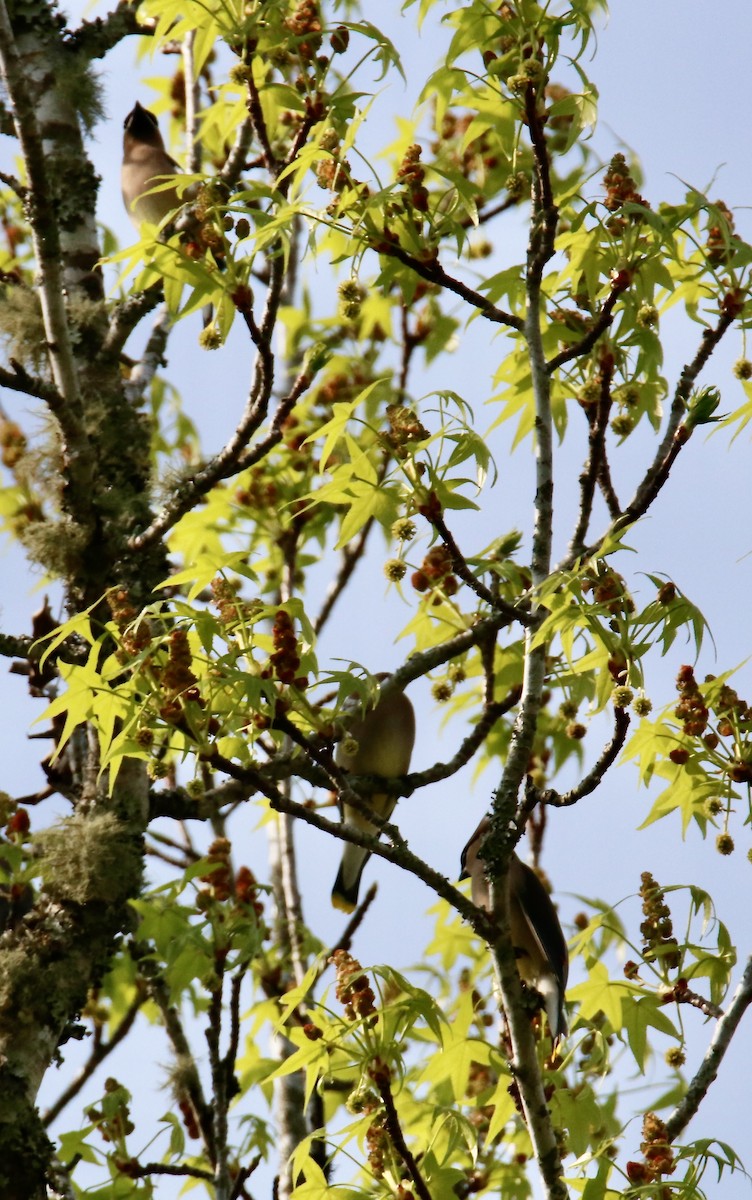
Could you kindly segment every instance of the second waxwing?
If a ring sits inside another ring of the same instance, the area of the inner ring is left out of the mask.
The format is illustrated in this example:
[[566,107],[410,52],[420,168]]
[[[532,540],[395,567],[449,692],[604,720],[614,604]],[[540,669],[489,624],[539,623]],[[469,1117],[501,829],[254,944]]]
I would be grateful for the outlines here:
[[[510,924],[518,971],[523,981],[536,989],[543,998],[552,1038],[555,1042],[568,1031],[564,1008],[564,996],[568,974],[568,950],[555,907],[537,874],[514,854],[511,858],[508,875]],[[490,818],[485,816],[462,851],[461,862],[461,878],[470,878],[472,900],[479,907],[491,912],[490,890],[482,859],[477,854],[490,828]]]
[[[390,779],[398,777],[408,772],[415,736],[415,718],[412,704],[402,692],[391,691],[361,717],[354,717],[348,722],[346,738],[339,743],[335,757],[338,766],[352,775],[380,775]],[[361,875],[370,855],[370,850],[345,842],[341,863],[332,892],[332,905],[346,912],[352,912],[357,904]],[[367,834],[378,835],[379,829],[365,815],[348,805],[342,805],[342,822]],[[397,801],[396,795],[373,794],[364,798],[374,813],[385,820],[390,818]],[[377,680],[383,680],[387,675],[376,675]]]
[[171,186],[153,193],[149,190],[164,181],[164,177],[181,175],[181,169],[166,151],[155,115],[137,102],[124,121],[123,156],[121,171],[121,185],[124,204],[129,217],[137,228],[144,222],[157,225],[171,212],[180,206],[185,198],[180,196],[177,188]]

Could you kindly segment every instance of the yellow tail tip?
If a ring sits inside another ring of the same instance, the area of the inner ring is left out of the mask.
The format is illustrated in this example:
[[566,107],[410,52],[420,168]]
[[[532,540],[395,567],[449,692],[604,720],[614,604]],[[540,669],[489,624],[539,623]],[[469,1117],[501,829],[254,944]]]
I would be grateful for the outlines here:
[[356,908],[356,904],[337,893],[332,893],[331,900],[333,907],[348,914],[353,912]]

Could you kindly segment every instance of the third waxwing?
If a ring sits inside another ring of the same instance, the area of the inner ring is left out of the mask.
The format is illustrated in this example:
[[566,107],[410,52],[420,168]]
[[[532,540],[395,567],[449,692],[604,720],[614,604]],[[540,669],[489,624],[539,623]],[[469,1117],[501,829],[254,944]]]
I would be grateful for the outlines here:
[[[548,893],[536,873],[513,853],[508,872],[510,926],[518,970],[522,979],[542,995],[554,1044],[568,1031],[564,1008],[564,996],[568,973],[568,950],[555,907]],[[461,853],[461,878],[470,878],[472,900],[479,907],[491,912],[490,891],[483,860],[478,857],[478,852],[490,828],[490,818],[485,815]]]
[[[335,758],[339,767],[354,775],[380,775],[390,779],[406,774],[409,768],[415,736],[415,718],[412,704],[402,692],[391,691],[361,717],[348,722],[346,738],[338,745]],[[345,843],[341,863],[332,892],[332,905],[346,912],[351,912],[356,907],[361,876],[371,851],[350,843]],[[342,805],[342,823],[376,836],[380,829],[352,806]],[[396,804],[397,796],[373,793],[364,799],[376,815],[388,821]],[[357,742],[357,748],[349,752],[348,742]],[[381,682],[388,675],[379,673],[376,677]]]
[[123,156],[121,171],[121,185],[124,204],[129,217],[137,227],[143,222],[157,225],[172,211],[179,207],[183,202],[177,188],[172,186],[156,192],[149,192],[152,188],[164,181],[164,177],[181,174],[181,169],[166,151],[156,116],[137,102],[124,121]]

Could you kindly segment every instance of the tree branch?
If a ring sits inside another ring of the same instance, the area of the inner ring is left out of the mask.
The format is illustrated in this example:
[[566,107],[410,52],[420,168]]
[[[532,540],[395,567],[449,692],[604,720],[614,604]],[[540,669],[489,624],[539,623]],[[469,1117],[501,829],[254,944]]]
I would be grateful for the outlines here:
[[611,391],[614,363],[613,354],[604,354],[601,361],[600,378],[600,393],[595,412],[591,416],[591,410],[586,410],[589,426],[589,448],[588,459],[580,476],[580,504],[578,521],[570,542],[569,552],[571,556],[576,556],[584,550],[585,539],[590,523],[596,483],[600,475],[605,453],[605,439],[612,400]]
[[629,713],[624,708],[614,708],[614,734],[606,745],[594,766],[575,787],[562,794],[550,789],[540,792],[536,789],[532,789],[533,795],[526,805],[528,811],[540,803],[559,808],[571,806],[587,795],[591,794],[600,784],[605,774],[615,761],[625,742],[630,723]]
[[457,295],[479,311],[489,321],[520,331],[525,327],[522,319],[498,308],[484,296],[447,273],[435,259],[427,262],[415,257],[396,243],[384,239],[377,242],[371,242],[371,246],[381,255],[395,258],[411,269],[422,278]]
[[68,32],[65,43],[66,49],[89,60],[104,58],[108,53],[126,37],[136,35],[148,36],[150,31],[147,27],[139,25],[137,18],[139,3],[130,3],[125,0],[103,17],[84,22],[75,30]]
[[511,624],[519,620],[519,609],[503,600],[475,576],[471,571],[454,538],[446,525],[442,513],[435,513],[426,506],[426,510],[422,513],[438,534],[451,556],[453,570],[474,593],[478,598],[486,602],[492,609],[506,615]]
[[591,327],[581,340],[563,350],[548,361],[546,367],[549,374],[571,360],[584,356],[594,347],[602,335],[611,325],[617,300],[627,290],[631,283],[631,275],[626,271],[621,271],[614,276],[609,293]]
[[45,151],[37,124],[35,108],[26,85],[24,64],[20,57],[4,0],[0,0],[0,64],[5,85],[12,104],[15,125],[29,180],[29,198],[34,217],[31,227],[33,244],[40,275],[39,291],[49,359],[56,390],[63,401],[54,408],[69,449],[69,465],[73,481],[82,489],[89,489],[92,466],[81,418],[82,402],[65,306],[66,287],[62,269],[60,237],[47,170]]
[[[561,1158],[545,1096],[531,1026],[525,1007],[511,936],[507,879],[512,852],[524,825],[524,803],[518,804],[519,789],[527,769],[541,706],[546,670],[547,645],[533,645],[534,627],[526,630],[524,672],[520,708],[498,792],[494,796],[490,837],[483,850],[489,868],[493,923],[496,932],[490,941],[512,1048],[511,1067],[518,1087],[522,1111],[535,1154],[547,1200],[565,1200],[568,1194],[562,1173]],[[558,214],[553,202],[548,155],[535,85],[529,84],[525,97],[527,123],[533,148],[534,169],[531,226],[527,252],[525,332],[535,406],[536,460],[536,491],[531,566],[534,588],[540,585],[550,573],[553,523],[553,429],[550,394],[550,377],[544,357],[541,323],[542,274],[554,251]],[[534,608],[531,615],[536,626],[540,620]]]
[[386,1128],[394,1146],[403,1162],[414,1185],[417,1195],[423,1200],[433,1199],[416,1161],[405,1140],[391,1089],[389,1068],[386,1063],[379,1061],[373,1065],[370,1074],[375,1083],[384,1105]]
[[22,365],[14,359],[10,359],[11,371],[0,367],[0,385],[15,391],[44,400],[52,412],[59,413],[64,405],[64,399],[57,389],[45,381],[30,375]]
[[[130,540],[131,550],[141,550],[152,543],[175,525],[180,518],[192,509],[215,484],[255,460],[251,454],[244,457],[242,452],[266,416],[273,386],[273,357],[270,344],[279,305],[283,272],[283,257],[278,253],[273,260],[270,285],[261,327],[257,331],[249,313],[241,314],[251,318],[252,335],[258,349],[253,382],[244,413],[233,434],[223,448],[191,477],[182,482],[178,491],[146,529]],[[272,430],[262,445],[267,447],[272,437],[281,438],[280,410],[287,414],[310,383],[310,375],[302,370],[291,392],[281,403],[276,415]]]
[[577,558],[590,558],[597,555],[606,541],[645,515],[667,481],[674,462],[689,439],[692,431],[681,423],[693,387],[702,369],[738,315],[738,310],[732,303],[725,303],[715,327],[703,330],[701,345],[691,362],[684,366],[675,390],[666,430],[652,462],[628,505],[599,538],[583,550],[581,555],[572,556],[571,552],[554,569],[554,573],[570,569]]
[[716,1078],[721,1064],[735,1032],[745,1012],[752,1002],[752,956],[747,961],[741,981],[726,1012],[717,1022],[711,1042],[700,1066],[688,1086],[686,1094],[670,1115],[666,1123],[666,1130],[669,1141],[674,1142],[685,1129],[697,1111],[709,1088]]

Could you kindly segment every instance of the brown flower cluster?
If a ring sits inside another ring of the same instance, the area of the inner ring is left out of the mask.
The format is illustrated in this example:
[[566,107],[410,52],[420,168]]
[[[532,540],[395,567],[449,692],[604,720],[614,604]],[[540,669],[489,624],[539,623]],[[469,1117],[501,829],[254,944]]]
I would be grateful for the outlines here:
[[[682,723],[682,730],[687,736],[701,737],[708,750],[715,751],[722,739],[731,739],[730,760],[724,769],[732,783],[752,784],[752,757],[747,749],[745,736],[752,728],[752,711],[748,703],[739,696],[735,689],[724,683],[708,697],[703,695],[690,665],[684,665],[679,670],[676,683],[680,698],[675,709],[675,715]],[[680,745],[669,752],[669,757],[675,764],[682,765],[690,759],[690,751]],[[704,684],[713,684],[715,677],[707,674]],[[711,715],[717,719],[715,730],[710,726]]]
[[644,919],[640,926],[640,930],[643,940],[643,954],[645,961],[649,962],[657,959],[669,969],[677,969],[681,960],[678,944],[674,936],[670,911],[665,901],[664,892],[648,871],[641,874],[641,884],[639,893],[641,897]]
[[600,562],[596,567],[586,572],[583,578],[582,590],[585,595],[592,593],[595,602],[604,606],[613,615],[629,613],[634,610],[634,603],[627,589],[624,578],[617,572]]
[[[631,1183],[636,1186],[653,1183],[662,1176],[672,1174],[676,1166],[675,1157],[668,1140],[665,1123],[652,1112],[647,1112],[643,1120],[643,1138],[640,1148],[644,1156],[644,1162],[627,1162],[626,1167],[627,1174]],[[665,1196],[669,1197],[669,1192],[666,1188]]]
[[[453,565],[451,552],[443,545],[438,545],[431,548],[425,556],[419,569],[414,572],[411,577],[411,583],[414,589],[419,592],[425,592],[431,590],[437,590],[445,596],[455,595],[459,587],[459,582],[452,569]],[[442,595],[437,595],[434,600],[435,605],[441,602]]]
[[367,977],[362,970],[361,964],[344,949],[337,949],[329,960],[335,966],[336,976],[336,997],[343,1004],[346,1016],[350,1021],[362,1018],[376,1018],[375,996]]
[[[605,205],[608,211],[615,214],[627,204],[637,204],[649,210],[649,204],[638,191],[623,154],[617,153],[611,160],[603,180],[606,191]],[[623,215],[612,217],[607,223],[608,230],[615,236],[622,234],[630,222],[640,218],[638,214],[632,213],[627,217]]]
[[212,842],[205,857],[213,869],[200,877],[201,881],[209,885],[203,894],[215,901],[226,901],[234,892],[231,861],[231,842],[225,838],[218,838]]
[[714,207],[716,211],[715,223],[709,227],[706,247],[708,261],[713,265],[720,265],[728,261],[732,252],[731,242],[734,234],[734,218],[732,213],[723,201],[715,201]]
[[312,60],[320,49],[322,41],[322,27],[318,5],[314,0],[300,0],[293,13],[284,23],[297,40],[296,51],[302,59]]
[[192,658],[187,630],[179,628],[172,630],[168,638],[168,655],[167,662],[161,673],[161,683],[163,694],[163,701],[159,710],[160,717],[166,722],[175,724],[182,720],[185,702],[194,701],[204,707],[205,702],[201,696],[197,684],[197,678],[192,671]]
[[429,200],[428,192],[424,184],[425,170],[420,161],[422,150],[419,144],[415,143],[409,146],[398,169],[397,178],[406,187],[408,200],[411,207],[419,212],[427,212]]
[[15,421],[5,420],[0,420],[0,460],[6,468],[13,469],[25,453],[27,448],[27,440],[19,425]]
[[127,588],[111,588],[105,597],[115,623],[121,633],[123,654],[119,656],[122,661],[126,661],[128,657],[136,656],[151,644],[151,626],[147,618],[137,622],[138,612],[131,602]]
[[294,623],[292,618],[283,608],[276,611],[272,633],[274,649],[269,658],[270,665],[277,679],[284,684],[295,684],[301,687],[305,686],[306,680],[298,677],[300,662],[297,640],[294,629]]
[[389,431],[384,435],[386,440],[396,457],[401,458],[405,457],[404,448],[410,444],[427,439],[430,435],[414,411],[408,407],[394,403],[387,406],[386,413],[389,425]]
[[368,1154],[368,1165],[375,1179],[383,1178],[386,1168],[386,1159],[390,1152],[391,1144],[385,1125],[385,1120],[383,1116],[373,1121],[366,1133],[366,1142]]
[[675,709],[675,716],[683,723],[682,728],[684,733],[691,736],[702,736],[707,728],[709,713],[695,677],[693,669],[689,664],[681,667],[676,680],[676,685],[680,698]]

